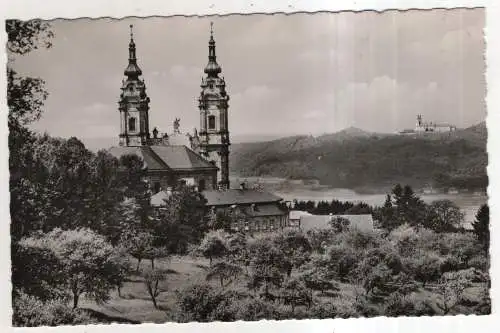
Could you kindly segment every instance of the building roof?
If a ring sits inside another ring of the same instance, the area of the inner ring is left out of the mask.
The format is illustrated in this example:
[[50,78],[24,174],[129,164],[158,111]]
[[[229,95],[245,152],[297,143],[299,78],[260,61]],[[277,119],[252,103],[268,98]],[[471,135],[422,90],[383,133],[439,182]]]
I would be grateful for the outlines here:
[[228,190],[208,190],[202,192],[207,200],[207,205],[212,206],[228,206],[236,204],[240,204],[265,203],[278,202],[283,199],[273,194],[268,192],[255,190],[251,189],[230,189]]
[[313,215],[305,211],[293,210],[292,209],[289,213],[289,219],[292,220],[298,220],[303,216],[309,216]]
[[257,205],[254,207],[248,206],[242,209],[242,212],[246,215],[252,217],[276,216],[278,216],[286,215],[286,212],[280,209],[276,203],[269,203],[267,204],[261,204]]
[[148,146],[128,147],[120,146],[111,148],[107,151],[117,158],[130,154],[135,154],[143,159],[145,166],[148,170],[172,170],[176,171],[189,170],[217,170],[217,167],[209,162],[186,146]]
[[334,218],[338,217],[347,219],[350,223],[350,226],[356,228],[360,230],[372,231],[374,228],[373,218],[371,214],[360,214],[358,215],[304,215],[300,217],[300,226],[302,230],[307,231],[313,229],[326,229],[330,227],[329,222]]

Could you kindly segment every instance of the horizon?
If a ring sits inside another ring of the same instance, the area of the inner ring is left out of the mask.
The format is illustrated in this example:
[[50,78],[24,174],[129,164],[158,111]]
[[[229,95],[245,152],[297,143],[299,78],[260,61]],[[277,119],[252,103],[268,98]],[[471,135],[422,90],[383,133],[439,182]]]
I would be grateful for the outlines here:
[[[374,133],[389,134],[414,127],[417,114],[423,114],[424,120],[451,123],[462,129],[481,123],[486,117],[484,63],[484,8],[427,11],[336,13],[278,15],[271,16],[258,14],[246,16],[205,17],[131,18],[118,20],[104,19],[52,20],[51,25],[55,35],[52,48],[38,50],[9,62],[18,72],[44,78],[49,93],[42,118],[31,126],[33,130],[59,137],[77,137],[85,143],[100,140],[118,143],[119,126],[118,97],[128,54],[129,24],[134,24],[134,37],[137,47],[138,64],[142,69],[148,95],[151,99],[150,128],[158,127],[161,132],[171,132],[172,122],[176,117],[181,117],[181,130],[186,133],[199,126],[199,113],[196,103],[200,90],[199,85],[208,54],[209,22],[213,21],[217,56],[229,93],[229,130],[233,142],[246,142],[242,138],[254,138],[250,141],[266,141],[284,137],[302,135],[320,136],[335,133],[351,127]],[[276,34],[268,34],[270,28],[277,30]]]

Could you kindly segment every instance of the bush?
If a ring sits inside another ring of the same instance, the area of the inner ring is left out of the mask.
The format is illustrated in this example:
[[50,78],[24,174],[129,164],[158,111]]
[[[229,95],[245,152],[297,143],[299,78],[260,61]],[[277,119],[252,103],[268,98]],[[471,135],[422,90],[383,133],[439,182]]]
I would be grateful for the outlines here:
[[417,299],[411,295],[407,296],[403,295],[399,293],[394,293],[389,296],[385,303],[384,308],[384,314],[391,316],[419,316],[434,315],[435,313],[431,306],[430,306],[428,302],[418,299]]
[[44,302],[35,297],[22,292],[21,292],[13,299],[13,326],[23,327],[51,326],[88,324],[95,323],[95,321],[91,319],[89,315],[82,310],[78,309],[72,309],[64,304],[62,300],[53,300]]
[[331,303],[319,303],[312,306],[309,311],[311,320],[312,319],[325,319],[336,318],[338,314],[338,311],[335,305]]
[[237,320],[253,321],[265,319],[270,320],[274,319],[275,320],[281,319],[281,315],[279,311],[274,304],[257,299],[252,298],[248,298],[239,302],[238,307]]

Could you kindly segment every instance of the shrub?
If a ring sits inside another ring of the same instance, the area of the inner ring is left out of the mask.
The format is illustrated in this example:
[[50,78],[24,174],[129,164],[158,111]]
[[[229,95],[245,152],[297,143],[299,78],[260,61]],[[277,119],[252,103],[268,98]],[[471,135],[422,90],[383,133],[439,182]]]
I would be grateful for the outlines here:
[[95,323],[87,313],[79,309],[72,309],[64,304],[63,300],[53,300],[44,302],[35,297],[20,291],[13,301],[13,326],[25,327],[48,326],[70,325],[87,324]]
[[238,320],[253,321],[265,319],[269,320],[276,319],[274,320],[281,319],[281,315],[279,311],[274,304],[260,300],[260,299],[249,298],[239,302],[238,307],[238,311],[237,316]]
[[312,319],[326,319],[335,318],[338,316],[338,312],[337,308],[334,304],[330,303],[317,303],[312,306],[309,311],[311,320]]
[[418,299],[411,295],[406,296],[399,293],[394,293],[389,296],[384,305],[384,314],[391,316],[419,316],[434,315],[435,313],[433,309],[428,302]]

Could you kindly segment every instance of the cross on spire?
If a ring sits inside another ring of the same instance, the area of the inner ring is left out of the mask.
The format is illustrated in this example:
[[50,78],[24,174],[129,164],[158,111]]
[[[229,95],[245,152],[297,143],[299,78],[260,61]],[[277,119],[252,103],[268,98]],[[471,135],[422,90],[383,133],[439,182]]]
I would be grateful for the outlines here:
[[133,26],[134,25],[130,24],[130,35],[132,41],[133,39]]
[[210,25],[210,32],[212,36],[213,34],[213,23],[211,20]]

